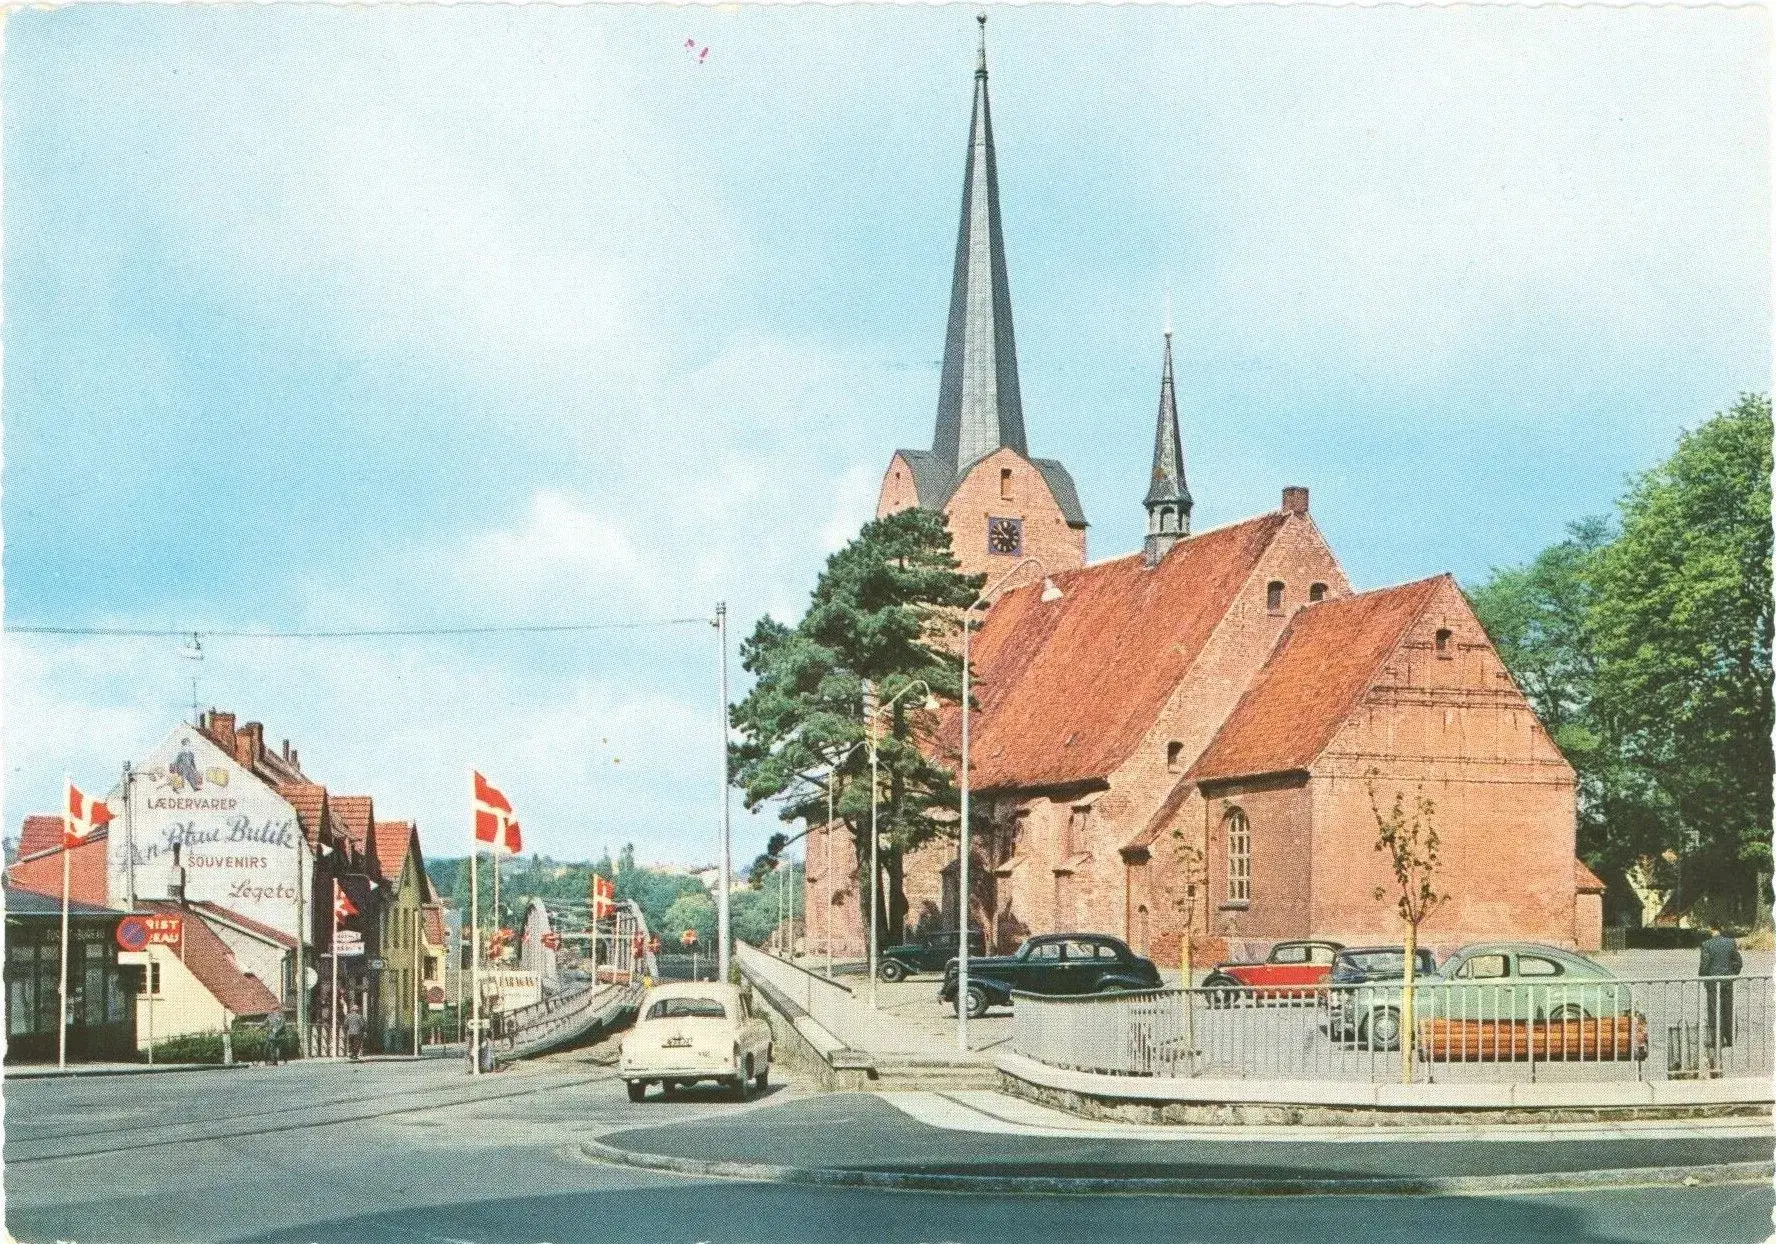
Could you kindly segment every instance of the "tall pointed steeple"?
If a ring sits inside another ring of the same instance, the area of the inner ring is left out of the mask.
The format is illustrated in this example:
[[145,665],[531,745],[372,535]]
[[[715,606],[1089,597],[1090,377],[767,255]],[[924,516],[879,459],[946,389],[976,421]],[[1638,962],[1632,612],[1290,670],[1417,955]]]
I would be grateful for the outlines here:
[[985,42],[986,14],[981,14],[971,129],[933,451],[955,472],[1003,445],[1027,456],[1002,232],[988,93]]
[[1193,501],[1186,482],[1174,387],[1169,296],[1164,339],[1164,353],[1151,482],[1144,501],[1148,514],[1147,533],[1144,544],[1144,561],[1149,566],[1156,565],[1179,539],[1187,538]]

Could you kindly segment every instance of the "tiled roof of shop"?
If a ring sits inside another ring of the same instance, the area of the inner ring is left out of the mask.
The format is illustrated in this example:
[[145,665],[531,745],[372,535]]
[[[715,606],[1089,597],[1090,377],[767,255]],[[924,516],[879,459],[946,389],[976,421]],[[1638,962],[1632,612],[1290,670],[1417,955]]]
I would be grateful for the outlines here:
[[200,900],[189,904],[194,908],[221,920],[238,926],[253,934],[287,947],[294,947],[295,939],[289,934],[209,900]]
[[54,814],[35,814],[24,817],[18,847],[19,857],[30,856],[42,851],[58,848],[61,844],[63,824],[61,816]]
[[1197,782],[1308,769],[1364,694],[1389,654],[1442,586],[1454,582],[1447,574],[1416,582],[1309,605],[1296,613],[1267,663],[1260,670],[1215,737],[1185,778]]
[[361,851],[372,850],[373,799],[367,795],[333,795],[328,802],[337,823],[341,825],[344,831]]
[[241,969],[229,948],[201,917],[191,910],[173,902],[154,901],[138,904],[142,909],[183,915],[182,962],[224,1008],[236,1016],[258,1016],[280,1008],[279,1000],[264,982]]
[[393,882],[398,879],[408,851],[410,839],[414,832],[413,823],[404,821],[376,821],[374,825],[375,841],[375,855],[380,875],[383,880]]
[[327,801],[327,793],[324,786],[314,783],[289,783],[276,786],[276,792],[295,809],[302,832],[312,848],[321,841],[323,823]]
[[[1007,592],[989,611],[972,644],[979,706],[972,748],[975,789],[982,791],[1057,786],[1105,778],[1132,753],[1185,673],[1190,668],[1287,519],[1279,511],[1181,540],[1159,564],[1149,570],[1138,553],[1052,576],[1062,598],[1043,603],[1038,583]],[[958,715],[952,712],[945,723],[944,740],[952,753],[959,744]]]

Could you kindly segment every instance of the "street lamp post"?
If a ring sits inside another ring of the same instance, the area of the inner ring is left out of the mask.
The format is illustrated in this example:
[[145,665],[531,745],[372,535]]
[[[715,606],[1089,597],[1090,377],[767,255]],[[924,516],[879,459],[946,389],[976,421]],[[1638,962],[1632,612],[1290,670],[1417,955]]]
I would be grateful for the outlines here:
[[877,1008],[878,912],[880,881],[878,857],[879,835],[877,824],[878,782],[878,745],[876,733],[877,718],[914,687],[924,687],[928,708],[934,710],[937,706],[929,684],[922,680],[914,680],[871,711],[867,735],[871,766],[871,807],[870,880],[871,892],[868,969],[870,982],[868,1000],[871,1009]]
[[969,1051],[967,994],[971,903],[970,884],[970,796],[972,780],[970,765],[971,708],[970,693],[971,636],[974,611],[1028,564],[1043,568],[1044,576],[1041,601],[1051,602],[1060,598],[1062,592],[1054,583],[1041,559],[1031,556],[1023,559],[977,596],[964,612],[961,676],[961,703],[962,713],[960,773],[960,849],[958,867],[959,940],[957,994],[957,1048],[964,1053]]
[[731,860],[730,837],[730,776],[727,659],[727,608],[724,601],[716,605],[714,624],[718,632],[720,679],[720,725],[719,740],[723,752],[721,770],[720,865],[718,881],[717,979],[724,984],[729,981]]

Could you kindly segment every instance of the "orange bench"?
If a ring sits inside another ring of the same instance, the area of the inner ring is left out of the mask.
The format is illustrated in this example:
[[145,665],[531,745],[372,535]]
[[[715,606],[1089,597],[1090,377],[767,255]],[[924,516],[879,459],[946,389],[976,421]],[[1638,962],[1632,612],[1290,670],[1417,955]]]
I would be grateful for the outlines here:
[[1621,1061],[1646,1058],[1648,1045],[1646,1017],[1637,1013],[1630,1015],[1543,1021],[1470,1019],[1458,1020],[1439,1018],[1418,1023],[1418,1056],[1432,1061],[1455,1062],[1543,1060],[1548,1061]]

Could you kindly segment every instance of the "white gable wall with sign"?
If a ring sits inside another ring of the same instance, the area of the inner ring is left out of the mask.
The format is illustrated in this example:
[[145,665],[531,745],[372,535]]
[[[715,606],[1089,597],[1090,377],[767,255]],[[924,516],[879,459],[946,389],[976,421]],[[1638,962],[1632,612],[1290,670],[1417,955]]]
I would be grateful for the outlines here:
[[183,725],[173,730],[137,769],[126,809],[120,788],[110,803],[119,814],[111,825],[108,841],[108,887],[112,906],[126,907],[131,890],[140,899],[174,898],[176,849],[187,902],[208,901],[296,937],[309,927],[307,916],[312,907],[312,862],[293,807],[264,782],[192,727]]

